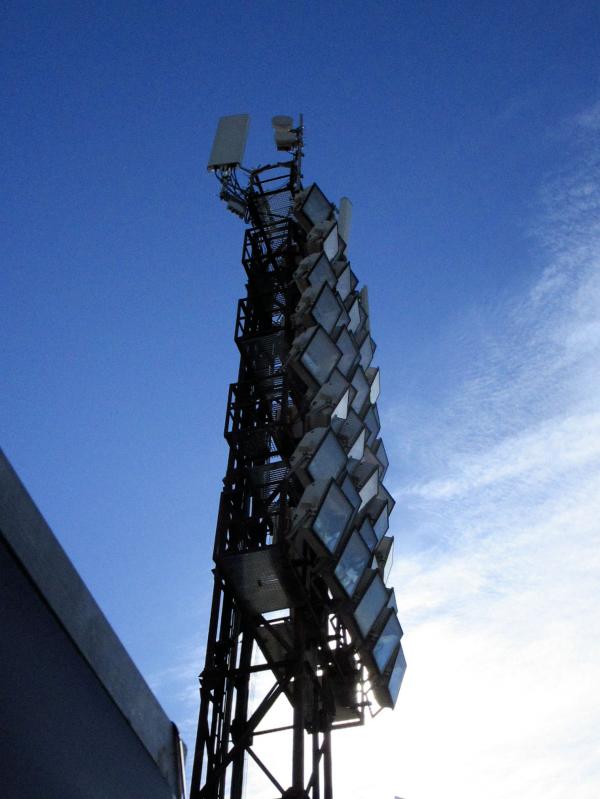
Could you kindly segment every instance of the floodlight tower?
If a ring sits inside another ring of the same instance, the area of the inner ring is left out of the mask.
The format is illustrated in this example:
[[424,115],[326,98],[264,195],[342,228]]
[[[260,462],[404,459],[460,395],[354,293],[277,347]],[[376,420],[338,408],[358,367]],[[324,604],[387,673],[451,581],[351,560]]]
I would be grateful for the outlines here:
[[[273,117],[275,141],[284,161],[250,170],[241,166],[249,124],[247,114],[221,118],[208,166],[218,177],[226,206],[250,225],[245,232],[242,260],[247,280],[247,294],[238,304],[234,338],[241,354],[238,380],[230,386],[224,433],[230,449],[214,544],[214,588],[204,670],[200,679],[200,710],[190,799],[241,799],[248,764],[258,768],[272,785],[272,794],[289,799],[332,799],[331,732],[364,723],[366,709],[394,707],[406,666],[393,589],[386,586],[394,539],[386,534],[393,500],[382,483],[388,464],[378,418],[379,370],[371,364],[376,344],[371,339],[366,286],[361,290],[346,255],[352,204],[344,197],[336,209],[316,184],[302,185],[303,125],[286,116]],[[281,759],[281,744],[259,755],[257,741],[285,735],[292,739],[289,763]],[[278,707],[282,698],[292,718],[282,724]],[[270,685],[256,701],[250,691],[263,687],[266,675]]]

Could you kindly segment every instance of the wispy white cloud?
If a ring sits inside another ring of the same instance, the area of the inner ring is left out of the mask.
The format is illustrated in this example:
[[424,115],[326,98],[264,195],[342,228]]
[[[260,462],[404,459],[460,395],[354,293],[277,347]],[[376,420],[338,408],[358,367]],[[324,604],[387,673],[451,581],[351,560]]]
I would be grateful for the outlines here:
[[[421,451],[419,478],[395,486],[400,508],[409,508],[416,533],[421,526],[430,547],[401,556],[393,570],[406,637],[408,670],[397,711],[375,726],[362,754],[388,763],[377,778],[367,774],[354,798],[400,794],[411,799],[498,797],[571,797],[591,799],[600,795],[600,695],[596,685],[600,668],[600,256],[600,148],[592,141],[600,115],[600,105],[579,117],[571,134],[577,139],[568,164],[545,184],[536,236],[549,264],[528,291],[494,314],[477,347],[471,348],[469,371],[448,406],[430,418],[427,432],[411,418],[399,432],[411,453]],[[394,427],[403,424],[399,413]]]

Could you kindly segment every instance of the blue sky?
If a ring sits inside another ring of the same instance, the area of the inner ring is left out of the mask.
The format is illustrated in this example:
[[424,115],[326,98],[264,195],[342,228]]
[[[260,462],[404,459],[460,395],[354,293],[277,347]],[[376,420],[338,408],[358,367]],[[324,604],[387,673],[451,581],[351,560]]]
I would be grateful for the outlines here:
[[212,538],[227,449],[221,436],[228,383],[235,379],[238,361],[232,338],[236,299],[243,294],[242,225],[221,206],[205,165],[218,116],[245,111],[253,116],[247,164],[273,159],[269,118],[276,113],[305,114],[307,181],[316,180],[333,201],[346,194],[355,204],[349,254],[358,277],[369,285],[372,325],[382,377],[382,431],[392,464],[386,481],[398,500],[393,527],[397,539],[394,575],[409,667],[397,710],[334,742],[339,765],[357,750],[368,756],[384,750],[393,765],[379,774],[338,772],[340,796],[349,777],[355,799],[398,794],[409,799],[504,797],[596,799],[600,792],[597,741],[600,713],[593,677],[600,667],[598,616],[600,455],[598,358],[600,354],[600,9],[596,3],[227,3],[5,3],[2,12],[2,145],[1,440],[3,448],[150,684],[193,745],[196,686],[208,613]]

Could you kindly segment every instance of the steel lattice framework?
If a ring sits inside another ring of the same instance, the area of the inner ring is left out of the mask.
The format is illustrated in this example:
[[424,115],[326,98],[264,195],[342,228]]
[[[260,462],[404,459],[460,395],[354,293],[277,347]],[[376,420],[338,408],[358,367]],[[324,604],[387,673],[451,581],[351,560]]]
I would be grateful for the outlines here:
[[[383,581],[393,539],[385,534],[393,501],[381,482],[387,466],[376,407],[380,373],[370,365],[375,345],[370,336],[366,290],[360,291],[345,254],[341,216],[314,184],[306,190],[301,183],[302,125],[287,130],[289,161],[245,172],[247,185],[240,186],[235,168],[227,164],[216,169],[228,207],[251,224],[245,233],[242,262],[247,278],[247,294],[238,304],[234,338],[241,354],[238,381],[229,387],[225,428],[230,455],[220,502],[214,549],[214,587],[205,664],[201,677],[201,701],[190,799],[242,799],[247,761],[252,760],[268,778],[279,798],[332,798],[331,731],[364,723],[365,708],[394,705],[405,668],[393,593]],[[255,752],[257,736],[280,734],[286,728],[292,735],[291,773],[283,786],[275,774],[282,769]],[[268,722],[280,697],[288,699],[293,714],[289,725]],[[258,702],[251,703],[251,686],[259,674],[273,680]]]

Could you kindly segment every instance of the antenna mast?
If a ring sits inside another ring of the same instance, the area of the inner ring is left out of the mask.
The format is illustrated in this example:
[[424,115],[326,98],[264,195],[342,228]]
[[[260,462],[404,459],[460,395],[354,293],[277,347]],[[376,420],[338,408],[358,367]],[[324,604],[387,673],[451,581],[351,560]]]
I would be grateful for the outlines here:
[[[204,670],[200,679],[200,710],[190,799],[242,799],[246,779],[264,778],[271,786],[267,795],[290,799],[332,799],[331,731],[364,723],[366,708],[394,706],[405,668],[393,590],[385,586],[393,541],[386,533],[393,500],[381,482],[388,466],[376,406],[380,370],[370,365],[375,346],[370,335],[366,289],[359,290],[345,252],[352,206],[344,197],[339,212],[314,183],[305,190],[302,183],[303,123],[282,115],[272,119],[277,150],[288,154],[284,161],[250,170],[241,166],[249,122],[247,114],[221,118],[208,165],[221,183],[221,199],[246,222],[242,260],[247,279],[247,295],[238,302],[235,339],[241,354],[238,380],[230,386],[224,431],[230,450],[219,510],[214,549],[214,587]],[[281,746],[291,744],[291,763],[281,762]]]

